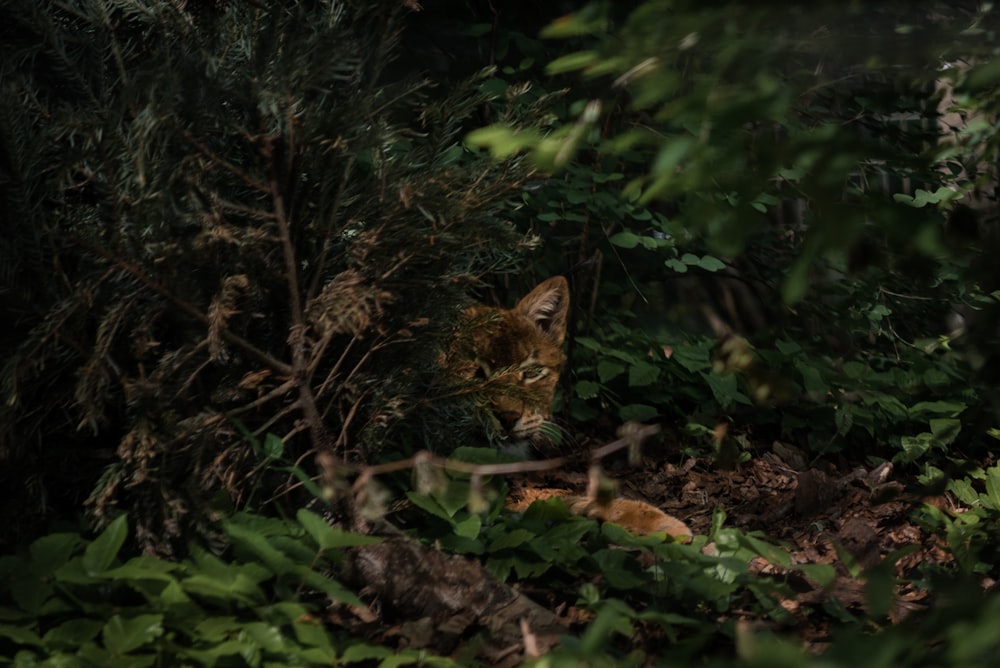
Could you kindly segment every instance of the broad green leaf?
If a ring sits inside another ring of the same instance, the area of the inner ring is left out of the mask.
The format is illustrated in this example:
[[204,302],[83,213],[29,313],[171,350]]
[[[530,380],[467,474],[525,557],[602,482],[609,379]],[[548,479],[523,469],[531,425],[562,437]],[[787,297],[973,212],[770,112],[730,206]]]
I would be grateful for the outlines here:
[[993,510],[1000,510],[1000,469],[993,467],[988,470],[985,483],[986,495],[990,505]]
[[435,500],[426,495],[413,492],[407,492],[406,495],[409,501],[423,510],[450,523],[453,517]]
[[248,550],[253,554],[275,574],[284,574],[294,569],[294,563],[283,553],[270,544],[263,535],[238,523],[231,521],[223,522],[224,530],[236,544]]
[[642,387],[647,386],[655,382],[658,378],[661,370],[655,365],[644,362],[640,362],[630,366],[628,376],[629,387]]
[[116,614],[110,618],[104,626],[102,634],[104,646],[117,655],[125,654],[155,640],[163,634],[163,616],[158,614],[147,614],[129,618]]
[[673,348],[673,353],[670,359],[676,362],[689,371],[701,371],[710,368],[711,364],[708,349],[703,347],[689,346],[678,346]]
[[632,557],[625,551],[618,549],[600,549],[590,555],[597,565],[603,579],[606,579],[609,585],[615,588],[624,590],[631,589],[638,589],[649,583],[629,570]]
[[962,428],[961,422],[957,419],[947,418],[938,418],[929,420],[929,424],[931,432],[938,441],[943,445],[947,445],[953,442],[960,432]]
[[831,564],[797,564],[792,566],[822,587],[828,587],[832,585],[836,578],[836,569]]
[[912,463],[918,461],[932,446],[935,440],[932,434],[926,432],[913,436],[905,436],[901,437],[901,443],[905,461]]
[[653,419],[659,415],[659,411],[655,407],[643,404],[630,404],[621,407],[618,412],[619,418],[625,422],[633,421],[638,422],[644,422]]
[[546,74],[558,74],[581,69],[586,67],[599,59],[599,54],[593,51],[581,51],[559,57],[549,63],[546,67]]
[[263,602],[266,598],[264,593],[255,581],[243,573],[239,573],[234,577],[225,581],[203,574],[196,574],[184,579],[181,584],[185,591],[195,595],[218,600],[227,604],[238,602],[245,604],[253,604]]
[[27,628],[21,626],[6,624],[0,624],[0,637],[5,637],[20,645],[25,645],[42,646],[42,639],[33,631]]
[[623,374],[626,370],[626,366],[619,362],[606,359],[602,359],[597,366],[598,375],[601,382],[606,383]]
[[385,658],[394,654],[393,650],[384,646],[375,646],[360,642],[352,644],[344,650],[340,660],[346,663],[353,663]]
[[267,433],[262,445],[265,456],[273,460],[280,459],[284,452],[285,445],[282,438],[272,433]]
[[609,240],[613,245],[627,249],[631,249],[636,247],[640,243],[641,237],[630,231],[626,230],[612,235]]
[[597,382],[583,380],[585,381],[578,381],[574,386],[574,392],[576,396],[582,399],[592,399],[598,396],[600,390],[600,386]]
[[948,482],[948,490],[952,492],[962,503],[976,507],[980,502],[979,494],[975,491],[970,480],[966,478],[961,479],[953,479]]
[[79,618],[65,621],[46,632],[43,639],[47,646],[58,647],[75,650],[85,642],[95,639],[104,626],[103,622],[95,619]]
[[336,657],[336,653],[332,644],[330,633],[321,621],[310,619],[294,622],[293,629],[296,637],[299,642],[304,645],[323,650],[328,657],[325,661],[331,665]]
[[172,573],[180,568],[178,564],[153,557],[141,555],[133,558],[121,566],[106,571],[101,574],[103,578],[118,580],[130,580],[149,579],[170,582],[175,579]]
[[34,541],[29,548],[30,558],[29,562],[32,572],[40,576],[45,576],[54,572],[69,560],[84,541],[77,533],[56,533],[44,536]]
[[910,417],[914,419],[918,419],[930,416],[941,416],[956,417],[966,409],[967,405],[961,402],[941,401],[925,401],[914,404],[909,410]]
[[523,529],[514,529],[514,530],[503,533],[490,543],[487,549],[490,552],[495,552],[506,549],[515,548],[534,538],[536,534],[530,531]]
[[258,621],[241,624],[241,636],[252,640],[259,646],[269,652],[280,653],[285,651],[287,647],[287,642],[280,628],[268,622]]
[[215,615],[207,618],[197,623],[195,627],[195,631],[200,638],[213,644],[233,635],[239,630],[241,623],[236,617],[231,616]]
[[473,514],[461,521],[455,523],[453,529],[455,534],[464,538],[473,539],[477,538],[482,527],[482,520],[478,514]]
[[98,537],[87,546],[84,552],[82,562],[84,568],[88,574],[95,575],[107,570],[113,562],[126,538],[128,533],[127,516],[121,515],[110,523]]
[[297,513],[296,518],[322,550],[335,549],[380,543],[381,538],[360,535],[342,531],[331,526],[320,516],[307,509],[302,508]]
[[687,136],[680,136],[664,142],[653,163],[651,173],[657,175],[669,175],[688,154],[689,150],[694,146],[695,142],[694,138]]
[[722,375],[715,373],[707,373],[702,375],[712,392],[714,398],[717,403],[725,409],[735,403],[749,405],[752,403],[748,397],[738,389],[737,376],[730,374],[726,375]]
[[748,534],[740,534],[740,543],[749,549],[772,564],[785,568],[791,567],[791,561],[788,552],[782,548],[766,541],[756,536]]
[[365,606],[356,594],[345,587],[337,581],[313,570],[303,567],[300,571],[301,582],[311,589],[324,593],[332,600],[348,605],[360,608]]
[[715,257],[706,255],[699,259],[697,263],[697,266],[706,271],[715,272],[725,269],[726,266],[724,262]]

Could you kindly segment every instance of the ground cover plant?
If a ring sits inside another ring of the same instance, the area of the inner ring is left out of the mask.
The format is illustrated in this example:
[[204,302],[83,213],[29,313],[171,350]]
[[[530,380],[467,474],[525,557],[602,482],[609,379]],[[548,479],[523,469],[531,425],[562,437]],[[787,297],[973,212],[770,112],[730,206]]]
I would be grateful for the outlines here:
[[[1000,479],[997,389],[1000,281],[996,269],[997,14],[990,4],[966,2],[753,5],[655,0],[632,3],[342,3],[308,0],[280,4],[91,0],[82,3],[12,2],[0,9],[0,194],[0,302],[4,315],[0,423],[0,663],[14,665],[993,665],[997,651]],[[464,309],[475,301],[509,305],[547,276],[567,276],[574,299],[554,420],[526,464],[496,448],[487,381],[449,378],[446,361]],[[695,533],[690,543],[631,532],[551,498],[513,512],[505,501],[539,486],[644,500],[682,519]]]

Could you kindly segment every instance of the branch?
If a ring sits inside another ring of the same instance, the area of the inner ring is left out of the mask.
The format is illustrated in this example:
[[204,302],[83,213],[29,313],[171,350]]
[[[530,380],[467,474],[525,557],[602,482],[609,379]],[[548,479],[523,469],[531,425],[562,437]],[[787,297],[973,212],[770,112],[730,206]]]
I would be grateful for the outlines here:
[[[111,254],[102,248],[77,235],[71,235],[72,240],[135,278],[148,288],[161,296],[192,318],[210,327],[212,323],[207,316],[192,305],[178,297],[165,287],[153,279],[137,266]],[[292,374],[292,367],[260,349],[250,342],[223,326],[219,332],[224,339],[280,374],[288,375]]]
[[305,347],[306,324],[304,320],[299,287],[297,263],[283,196],[278,180],[275,145],[280,137],[272,136],[265,140],[261,149],[268,166],[270,195],[273,203],[275,218],[283,251],[290,302],[291,323],[288,340],[292,357],[292,375],[298,388],[299,398],[304,416],[309,427],[314,448],[321,450],[330,442],[309,383],[310,366]]

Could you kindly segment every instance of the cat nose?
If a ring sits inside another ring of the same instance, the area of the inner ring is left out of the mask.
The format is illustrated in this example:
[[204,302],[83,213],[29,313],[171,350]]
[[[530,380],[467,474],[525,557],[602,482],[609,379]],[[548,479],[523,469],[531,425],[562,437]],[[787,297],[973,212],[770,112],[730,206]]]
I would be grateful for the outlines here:
[[513,411],[504,411],[497,414],[497,418],[499,421],[504,432],[508,434],[512,431],[521,417],[521,414]]

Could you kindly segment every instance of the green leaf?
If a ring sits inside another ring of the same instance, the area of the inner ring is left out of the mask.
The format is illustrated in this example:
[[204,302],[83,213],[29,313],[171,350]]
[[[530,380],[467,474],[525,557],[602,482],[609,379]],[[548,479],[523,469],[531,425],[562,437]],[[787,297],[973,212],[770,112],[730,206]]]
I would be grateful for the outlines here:
[[629,387],[642,387],[647,386],[655,382],[658,378],[661,370],[655,365],[644,362],[640,362],[629,366],[628,381]]
[[28,628],[6,624],[0,624],[0,637],[6,637],[20,645],[25,645],[42,646],[42,639],[34,632]]
[[461,521],[455,523],[453,529],[456,535],[464,538],[473,539],[477,538],[482,527],[482,520],[478,514],[473,514]]
[[626,369],[625,365],[617,361],[606,359],[602,359],[597,366],[598,375],[601,382],[605,383],[625,373]]
[[525,529],[514,529],[514,530],[501,534],[494,540],[490,544],[487,549],[490,553],[517,547],[535,538],[536,534]]
[[30,559],[29,563],[32,572],[40,576],[44,576],[52,574],[72,557],[76,550],[84,541],[77,533],[54,533],[42,537],[34,541],[29,548]]
[[664,175],[671,174],[675,168],[687,155],[690,149],[694,146],[695,142],[693,138],[688,136],[681,136],[664,142],[652,166],[651,173],[657,175]]
[[711,364],[708,349],[704,347],[688,346],[678,346],[673,349],[671,360],[675,361],[688,371],[702,371],[710,368]]
[[785,568],[791,567],[791,560],[787,551],[754,535],[746,534],[741,533],[739,537],[740,543],[759,556],[762,557],[772,564]]
[[99,620],[83,618],[71,619],[64,622],[46,632],[43,639],[47,646],[57,647],[74,650],[87,641],[93,640],[101,631],[104,624]]
[[956,417],[967,408],[966,403],[946,401],[925,401],[914,404],[909,410],[909,416],[913,419],[919,419],[930,416],[941,416]]
[[990,503],[993,510],[1000,510],[1000,469],[993,467],[988,470],[985,482],[986,496]]
[[121,655],[129,652],[155,640],[163,634],[163,616],[158,614],[147,614],[129,618],[116,614],[110,618],[103,628],[102,636],[104,645],[113,653]]
[[362,642],[352,644],[345,649],[340,659],[346,663],[354,663],[376,659],[381,659],[389,657],[393,655],[394,651],[388,647],[380,646],[373,646]]
[[123,565],[106,571],[101,576],[105,578],[115,580],[138,580],[142,579],[159,580],[168,582],[175,581],[172,573],[180,568],[178,564],[149,556],[139,556],[131,559]]
[[298,510],[296,518],[322,550],[329,550],[381,543],[382,538],[361,535],[342,531],[333,527],[320,516],[307,509],[303,508]]
[[828,587],[832,585],[836,578],[836,571],[835,567],[829,564],[797,564],[792,566],[822,587]]
[[310,649],[306,650],[312,652],[309,662],[328,665],[334,665],[337,657],[332,642],[330,633],[320,621],[310,619],[295,622],[292,627],[299,643]]
[[574,392],[578,398],[585,400],[596,398],[599,394],[601,385],[595,382],[583,380],[574,384]]
[[935,440],[932,434],[925,432],[914,436],[905,436],[901,437],[901,443],[903,450],[904,460],[911,463],[919,460],[932,446]]
[[931,432],[941,445],[947,445],[953,442],[960,432],[962,428],[960,420],[949,418],[938,418],[929,420],[929,424]]
[[86,572],[91,575],[96,575],[108,569],[115,559],[127,536],[128,528],[126,515],[121,515],[110,523],[100,535],[86,547],[83,556],[82,563]]
[[678,273],[686,273],[688,270],[688,265],[676,258],[672,258],[665,261],[665,266],[674,271]]
[[407,492],[406,495],[409,501],[426,512],[445,520],[450,523],[452,522],[452,515],[443,508],[440,503],[426,495],[413,492]]
[[749,398],[738,389],[738,384],[736,376],[732,374],[724,375],[713,373],[702,374],[712,393],[715,400],[721,407],[726,408],[735,403],[749,405],[752,403]]
[[592,51],[580,51],[559,57],[549,63],[546,67],[546,73],[550,75],[563,73],[576,70],[582,69],[595,62],[599,59],[599,53]]
[[273,460],[280,459],[284,452],[285,444],[281,437],[272,433],[268,433],[265,437],[262,447],[263,452],[268,458]]
[[275,574],[284,574],[294,570],[295,564],[283,553],[271,545],[263,535],[254,530],[232,521],[227,521],[222,524],[226,532],[235,543],[253,554]]
[[625,422],[633,421],[638,422],[643,422],[651,420],[659,415],[659,411],[655,407],[643,404],[630,404],[621,407],[618,412],[619,418]]
[[629,249],[635,248],[641,241],[641,237],[630,231],[626,230],[621,232],[617,233],[610,237],[609,241],[614,245],[622,248]]
[[702,269],[706,271],[713,272],[719,271],[726,268],[726,264],[717,258],[710,256],[704,256],[698,260],[696,264]]

